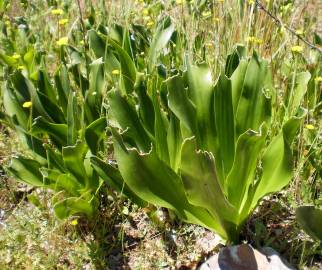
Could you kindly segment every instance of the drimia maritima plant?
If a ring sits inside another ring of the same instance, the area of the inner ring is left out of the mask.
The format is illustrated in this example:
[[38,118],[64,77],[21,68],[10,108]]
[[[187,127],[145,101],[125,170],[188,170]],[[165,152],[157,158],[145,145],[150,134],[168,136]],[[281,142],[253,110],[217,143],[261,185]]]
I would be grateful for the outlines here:
[[[46,187],[55,191],[53,201],[57,217],[64,218],[74,214],[86,214],[89,218],[94,215],[98,205],[98,192],[103,180],[141,206],[149,203],[171,209],[184,221],[201,225],[212,230],[231,242],[236,242],[242,225],[263,196],[278,191],[288,184],[292,177],[293,166],[291,146],[303,118],[299,103],[291,101],[292,111],[284,116],[279,133],[271,132],[273,88],[268,63],[255,53],[251,57],[247,57],[243,46],[239,46],[227,59],[225,69],[220,77],[214,82],[209,67],[205,64],[195,64],[186,56],[184,68],[166,69],[169,59],[159,57],[161,52],[167,45],[176,28],[167,17],[160,24],[148,47],[148,58],[145,67],[133,52],[136,47],[131,43],[129,31],[123,28],[123,37],[99,33],[91,29],[88,33],[90,47],[96,58],[89,67],[89,79],[82,75],[83,54],[67,44],[61,49],[67,56],[73,56],[72,65],[63,65],[57,70],[53,84],[46,73],[40,69],[37,80],[28,79],[18,71],[10,75],[4,94],[6,111],[11,126],[24,136],[28,146],[33,151],[34,157],[15,157],[8,170],[18,178],[32,185]],[[103,142],[108,140],[108,136],[112,136],[117,167],[105,161],[106,150]],[[71,75],[80,91],[74,90],[69,81]],[[156,66],[157,60],[164,61],[164,65]],[[107,80],[112,86],[106,88]],[[150,75],[143,74],[146,68]],[[305,81],[309,75],[304,73]]]

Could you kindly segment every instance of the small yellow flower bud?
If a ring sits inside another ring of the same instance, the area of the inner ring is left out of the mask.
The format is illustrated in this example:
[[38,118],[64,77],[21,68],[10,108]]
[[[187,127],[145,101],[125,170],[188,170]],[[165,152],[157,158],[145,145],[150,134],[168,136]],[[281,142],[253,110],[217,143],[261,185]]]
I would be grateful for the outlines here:
[[314,130],[315,128],[312,124],[308,124],[304,126],[306,127],[305,128],[309,130]]
[[146,25],[149,26],[149,27],[154,25],[154,22],[152,21],[148,21]]
[[303,51],[303,47],[301,46],[293,46],[291,49],[291,51],[295,53],[299,53]]
[[56,15],[62,15],[64,13],[62,9],[53,9],[52,11],[51,9],[51,14]]
[[120,73],[121,72],[117,69],[116,69],[112,71],[112,74],[115,75],[119,75]]
[[32,102],[30,101],[25,102],[23,104],[23,108],[30,108],[32,106]]
[[78,219],[74,219],[69,223],[73,226],[79,225],[78,224]]
[[57,42],[56,40],[56,43],[58,46],[68,45],[68,37],[64,37],[60,38]]
[[21,58],[21,55],[19,54],[14,53],[12,56],[12,58],[15,58],[13,59],[17,60]]
[[211,12],[209,11],[206,11],[202,12],[202,14],[203,17],[207,17],[211,16]]
[[67,24],[69,20],[67,19],[60,19],[58,23],[60,24],[58,25],[63,25]]

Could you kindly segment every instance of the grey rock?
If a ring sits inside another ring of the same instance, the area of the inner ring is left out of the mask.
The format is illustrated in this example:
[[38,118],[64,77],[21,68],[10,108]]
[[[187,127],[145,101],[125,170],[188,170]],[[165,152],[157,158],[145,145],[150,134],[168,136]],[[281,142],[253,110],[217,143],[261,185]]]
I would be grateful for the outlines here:
[[217,254],[211,257],[200,266],[197,270],[294,270],[291,266],[282,260],[277,252],[271,248],[264,248],[259,251],[246,244],[241,244],[243,245],[232,246],[224,248]]

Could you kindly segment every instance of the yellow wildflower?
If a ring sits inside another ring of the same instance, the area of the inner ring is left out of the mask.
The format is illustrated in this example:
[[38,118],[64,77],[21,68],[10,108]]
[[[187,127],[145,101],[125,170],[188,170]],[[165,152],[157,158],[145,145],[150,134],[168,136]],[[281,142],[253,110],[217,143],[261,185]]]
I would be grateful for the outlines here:
[[32,106],[32,102],[31,101],[27,101],[23,103],[23,108],[30,108]]
[[253,0],[248,0],[249,5],[251,5],[255,3],[255,1]]
[[57,42],[56,40],[56,43],[58,46],[68,45],[68,37],[64,37],[60,38]]
[[208,17],[211,16],[211,11],[205,11],[203,12],[202,13],[203,18],[204,17]]
[[152,21],[148,21],[146,25],[149,26],[149,27],[154,25],[154,22]]
[[320,76],[319,76],[315,78],[315,82],[318,83],[318,82],[322,82],[322,77]]
[[253,36],[249,36],[247,39],[248,42],[255,42],[256,38]]
[[181,4],[185,3],[185,0],[176,0],[176,4]]
[[112,71],[112,74],[115,75],[119,75],[120,73],[121,72],[117,69],[116,69]]
[[220,18],[219,17],[215,17],[214,20],[214,22],[218,23],[220,20]]
[[299,53],[303,51],[303,48],[304,47],[300,46],[296,45],[298,46],[293,46],[291,49],[291,51],[295,53]]
[[149,10],[146,8],[144,8],[142,13],[144,13],[142,14],[146,16],[149,15]]
[[19,54],[14,53],[12,56],[12,58],[14,58],[16,60],[21,58],[21,55]]
[[76,226],[78,223],[78,219],[73,219],[70,223],[71,225]]
[[312,124],[308,124],[304,126],[306,127],[305,128],[309,130],[314,130],[315,128]]
[[264,43],[263,42],[263,40],[261,39],[256,38],[255,41],[255,43],[260,44]]
[[5,23],[5,25],[9,26],[10,24],[10,20],[6,20]]
[[19,70],[24,70],[26,68],[22,65],[20,65],[16,68]]
[[296,29],[296,34],[299,35],[303,35],[304,33],[303,29],[298,29],[297,31]]
[[65,18],[66,19],[60,19],[58,23],[60,24],[58,25],[63,25],[67,24],[69,20]]
[[51,9],[51,14],[56,15],[62,15],[64,13],[62,9],[53,9],[52,11]]

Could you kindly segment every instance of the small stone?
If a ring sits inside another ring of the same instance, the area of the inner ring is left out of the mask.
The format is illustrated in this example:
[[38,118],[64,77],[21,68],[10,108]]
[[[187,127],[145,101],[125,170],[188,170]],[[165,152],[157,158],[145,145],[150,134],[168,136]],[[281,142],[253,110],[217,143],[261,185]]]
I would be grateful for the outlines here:
[[264,248],[259,251],[246,244],[228,247],[223,249],[217,254],[211,257],[205,262],[200,266],[198,270],[263,270],[293,270],[294,268],[287,264],[282,260],[277,252],[270,248]]

